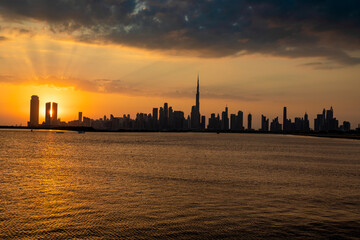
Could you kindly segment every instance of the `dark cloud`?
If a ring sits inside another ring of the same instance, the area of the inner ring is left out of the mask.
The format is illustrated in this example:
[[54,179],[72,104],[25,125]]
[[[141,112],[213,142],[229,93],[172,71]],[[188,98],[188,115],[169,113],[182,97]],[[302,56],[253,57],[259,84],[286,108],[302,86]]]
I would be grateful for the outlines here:
[[29,18],[47,22],[53,32],[69,33],[79,41],[91,42],[112,43],[138,47],[143,48],[196,54],[197,56],[210,57],[235,56],[241,54],[251,54],[256,53],[283,56],[292,58],[307,57],[321,57],[341,65],[355,65],[360,63],[360,58],[348,55],[349,51],[360,50],[360,1],[348,0],[325,0],[321,1],[305,0],[275,0],[271,1],[259,0],[184,0],[180,1],[170,0],[78,0],[74,1],[64,0],[0,0],[0,11],[5,19],[12,20],[18,20],[22,18]]
[[7,38],[3,36],[0,36],[0,41],[8,40],[7,39]]

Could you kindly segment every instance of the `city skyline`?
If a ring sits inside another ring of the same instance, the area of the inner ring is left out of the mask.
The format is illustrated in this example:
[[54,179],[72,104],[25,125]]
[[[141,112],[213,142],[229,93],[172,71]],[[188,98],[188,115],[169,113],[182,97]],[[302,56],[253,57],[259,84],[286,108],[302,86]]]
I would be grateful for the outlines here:
[[360,237],[360,140],[360,1],[248,0],[0,0],[0,186],[1,210],[0,239],[267,239],[354,239]]
[[[318,132],[340,131],[347,132],[351,130],[351,123],[347,121],[340,122],[334,116],[334,112],[332,107],[328,110],[323,109],[322,114],[317,114],[317,118],[314,119],[314,127],[310,128],[310,120],[306,111],[303,117],[295,117],[293,122],[287,115],[287,107],[283,106],[282,123],[280,123],[278,116],[272,119],[271,124],[269,118],[262,114],[260,128],[256,129],[253,124],[253,117],[251,113],[247,113],[247,121],[245,126],[244,116],[244,112],[239,110],[237,114],[230,114],[227,105],[222,113],[212,113],[210,117],[206,121],[207,115],[200,115],[200,92],[199,75],[198,73],[195,100],[195,105],[192,106],[190,114],[187,117],[182,110],[176,110],[166,102],[161,108],[154,107],[150,113],[139,112],[132,118],[130,114],[124,114],[121,118],[110,113],[110,118],[105,115],[99,119],[94,119],[84,116],[82,112],[78,112],[78,119],[67,122],[61,120],[58,116],[58,104],[54,102],[47,102],[45,105],[45,121],[40,124],[38,120],[39,118],[39,97],[35,95],[31,96],[30,105],[30,115],[28,127],[57,127],[61,126],[80,127],[90,127],[96,130],[106,130],[110,131],[129,130],[144,130],[157,131],[166,130],[177,131],[181,130],[204,131],[225,131],[250,132],[254,131],[265,132],[281,132],[285,133],[298,132],[307,133],[311,131]],[[360,128],[360,123],[357,127]]]
[[[334,107],[339,121],[348,120],[353,126],[360,122],[359,94],[360,84],[359,19],[357,10],[360,6],[356,1],[339,2],[269,1],[208,1],[192,2],[166,1],[161,4],[151,1],[71,1],[55,0],[46,2],[33,0],[25,1],[14,0],[0,2],[0,125],[25,125],[28,120],[28,107],[23,106],[31,95],[40,95],[43,102],[55,102],[62,106],[59,113],[66,122],[75,118],[74,113],[81,110],[94,119],[99,113],[120,115],[126,113],[144,112],[167,101],[176,109],[183,109],[186,115],[190,113],[196,91],[193,79],[199,71],[203,80],[201,114],[208,116],[213,112],[222,112],[227,104],[230,113],[236,113],[237,109],[252,113],[254,127],[259,128],[262,114],[272,119],[278,115],[284,105],[289,107],[289,117],[294,118],[301,112],[307,112],[310,119],[316,118],[319,109]],[[45,109],[43,103],[40,107],[41,117]]]

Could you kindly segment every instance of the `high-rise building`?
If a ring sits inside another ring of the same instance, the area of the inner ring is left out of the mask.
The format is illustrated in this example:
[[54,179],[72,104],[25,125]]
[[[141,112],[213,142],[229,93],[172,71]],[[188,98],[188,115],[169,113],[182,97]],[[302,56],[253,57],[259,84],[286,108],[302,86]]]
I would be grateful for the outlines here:
[[174,112],[172,107],[169,107],[169,111],[168,122],[168,127],[169,129],[173,129],[174,127],[174,117],[173,112]]
[[309,122],[308,115],[306,112],[304,115],[304,131],[309,132],[310,130],[310,126]]
[[39,123],[39,97],[35,95],[33,95],[32,97],[31,95],[30,108],[30,120],[28,124],[31,127],[37,126]]
[[228,111],[228,107],[227,107],[226,106],[225,111],[222,112],[221,127],[222,130],[229,130],[229,122]]
[[47,102],[45,108],[45,124],[48,126],[52,125],[51,124],[51,102]]
[[249,112],[248,117],[248,130],[252,130],[252,116]]
[[288,130],[287,127],[288,123],[287,125],[287,107],[284,107],[283,110],[283,131],[287,131]]
[[206,117],[205,116],[201,116],[201,129],[204,130],[206,125]]
[[160,107],[159,114],[159,123],[160,129],[164,129],[165,127],[165,116],[163,107]]
[[259,130],[266,132],[270,131],[269,130],[269,119],[265,118],[267,117],[263,115],[261,117],[261,129]]
[[244,130],[243,123],[243,113],[242,111],[238,111],[237,119],[236,124],[236,129],[239,130]]
[[173,124],[174,124],[173,128],[177,130],[182,129],[184,129],[186,127],[185,124],[184,112],[180,111],[174,111],[173,114]]
[[53,103],[49,102],[47,104],[46,102],[45,113],[45,124],[48,126],[58,125],[58,104],[54,102]]
[[58,104],[54,102],[52,104],[52,110],[51,121],[51,125],[58,125]]
[[342,129],[344,132],[348,132],[352,129],[351,128],[350,122],[346,121],[343,121]]
[[236,127],[236,115],[235,114],[231,114],[230,117],[230,129],[233,130],[237,130]]
[[158,108],[153,108],[153,128],[156,129],[158,128]]
[[169,112],[168,103],[164,103],[164,119],[163,128],[166,129],[168,128]]
[[82,113],[82,112],[79,112],[78,115],[78,120],[80,124],[83,120]]
[[282,130],[282,125],[279,123],[278,118],[277,116],[275,119],[273,119],[270,125],[270,131],[273,132],[281,132]]
[[199,96],[200,98],[199,87],[199,76],[198,74],[197,82],[197,86],[196,101],[196,105],[194,106],[192,106],[191,115],[191,128],[194,129],[199,129],[201,128],[200,117],[200,103]]
[[200,111],[200,104],[199,99],[200,95],[199,90],[199,76],[198,74],[197,83],[197,87],[196,102],[196,107],[198,111],[199,113]]

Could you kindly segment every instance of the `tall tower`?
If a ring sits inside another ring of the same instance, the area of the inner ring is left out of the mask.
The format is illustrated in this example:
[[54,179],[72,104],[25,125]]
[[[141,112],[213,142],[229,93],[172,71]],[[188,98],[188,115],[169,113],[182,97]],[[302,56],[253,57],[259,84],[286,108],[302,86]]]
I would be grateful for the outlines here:
[[197,87],[196,102],[196,107],[198,112],[200,113],[200,109],[199,96],[200,95],[199,92],[199,75],[198,73],[197,83]]
[[287,121],[287,107],[284,107],[283,112],[283,131],[286,131],[287,129],[287,124],[288,126]]
[[197,81],[197,86],[196,101],[196,105],[194,106],[192,106],[191,115],[191,128],[194,129],[199,129],[201,128],[201,124],[200,122],[201,118],[200,113],[200,106],[199,95],[200,97],[199,88],[199,76],[198,74]]
[[58,113],[58,104],[54,102],[52,104],[52,108],[51,123],[53,125],[57,125]]
[[45,117],[45,123],[47,126],[56,125],[58,124],[57,118],[58,110],[58,104],[54,102],[53,103],[49,102],[47,104],[46,102]]
[[47,102],[49,103],[46,103],[45,112],[45,123],[47,126],[51,125],[51,102]]
[[78,115],[78,120],[80,124],[83,120],[82,113],[82,112],[79,112]]
[[29,126],[34,127],[32,126],[37,126],[39,123],[39,97],[35,95],[33,95],[32,97],[31,95],[30,108],[30,117]]
[[252,116],[249,112],[248,117],[248,130],[252,130]]

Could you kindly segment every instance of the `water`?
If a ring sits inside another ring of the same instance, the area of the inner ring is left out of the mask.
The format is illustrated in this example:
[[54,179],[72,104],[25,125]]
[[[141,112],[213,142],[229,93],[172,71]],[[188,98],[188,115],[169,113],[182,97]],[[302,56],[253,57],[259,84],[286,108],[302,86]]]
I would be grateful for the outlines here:
[[245,134],[179,133],[92,133],[80,134],[69,132],[62,134],[44,131],[40,132],[0,130],[0,239],[67,239],[71,238],[89,239],[260,239],[296,238],[301,239],[355,239],[360,237],[360,141],[353,140],[274,135]]

